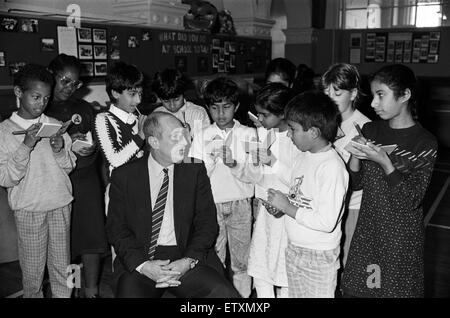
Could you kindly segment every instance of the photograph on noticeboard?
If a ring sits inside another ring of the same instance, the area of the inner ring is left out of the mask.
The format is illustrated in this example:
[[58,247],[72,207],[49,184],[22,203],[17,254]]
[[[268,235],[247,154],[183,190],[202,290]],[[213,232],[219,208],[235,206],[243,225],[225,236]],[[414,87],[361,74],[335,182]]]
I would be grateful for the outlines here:
[[208,72],[208,57],[204,56],[205,57],[198,57],[197,62],[197,71],[200,73],[204,73]]
[[18,19],[14,18],[6,17],[0,17],[0,31],[15,32],[19,31],[18,30]]
[[174,60],[175,66],[176,69],[184,73],[185,72],[187,71],[187,57],[185,56],[175,56]]
[[20,69],[21,68],[26,65],[26,62],[12,62],[8,64],[10,65],[9,66],[10,74],[11,76],[18,72]]
[[94,76],[94,69],[93,62],[81,62],[81,69],[80,76],[84,77],[89,76]]
[[79,59],[92,59],[93,57],[93,50],[92,45],[79,45],[78,48]]
[[1,51],[0,54],[0,67],[2,67],[6,66],[5,53]]
[[94,75],[97,76],[106,76],[107,72],[107,62],[95,62],[94,69]]
[[77,28],[78,38],[78,42],[92,42],[92,32],[91,28],[79,28],[78,30]]
[[93,29],[93,38],[95,43],[105,43],[107,42],[106,29]]
[[107,57],[107,49],[106,45],[94,45],[94,58],[97,59],[106,59]]
[[138,48],[140,44],[139,41],[139,39],[135,36],[129,36],[128,39],[128,48]]
[[55,49],[55,39],[51,38],[42,38],[41,41],[41,51],[48,52],[53,52]]
[[217,53],[214,53],[213,56],[213,60],[212,67],[214,68],[218,68],[219,58]]
[[37,33],[38,31],[38,20],[36,19],[21,19],[20,22],[19,32],[32,33]]

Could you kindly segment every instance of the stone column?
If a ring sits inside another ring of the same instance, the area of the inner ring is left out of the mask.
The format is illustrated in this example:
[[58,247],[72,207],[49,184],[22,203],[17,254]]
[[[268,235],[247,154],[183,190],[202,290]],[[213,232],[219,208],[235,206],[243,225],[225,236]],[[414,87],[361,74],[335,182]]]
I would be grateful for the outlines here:
[[286,57],[296,64],[304,63],[311,67],[314,67],[315,58],[314,44],[317,40],[316,30],[312,26],[312,0],[284,0],[287,18],[287,29],[283,30],[286,37],[286,42],[285,51]]

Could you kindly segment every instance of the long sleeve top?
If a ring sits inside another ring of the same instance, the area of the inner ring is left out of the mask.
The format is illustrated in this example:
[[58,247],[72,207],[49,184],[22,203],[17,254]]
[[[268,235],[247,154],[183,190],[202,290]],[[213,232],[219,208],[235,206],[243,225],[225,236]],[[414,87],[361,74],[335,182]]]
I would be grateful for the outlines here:
[[[67,133],[63,134],[64,142],[64,148],[58,153],[53,152],[48,138],[42,138],[32,149],[23,144],[24,135],[12,135],[13,131],[26,129],[32,125],[21,118],[14,112],[11,118],[0,123],[0,186],[7,187],[9,203],[13,210],[42,211],[48,211],[62,207],[72,202],[72,186],[68,174],[75,168],[76,157],[71,150],[71,140]],[[59,122],[55,119],[42,115],[41,122]]]
[[96,136],[103,154],[109,165],[110,174],[113,169],[123,165],[138,156],[144,145],[144,141],[138,134],[137,125],[138,127],[137,119],[133,114],[129,114],[111,104],[110,110],[107,112],[97,114],[95,121],[95,128]]
[[[341,123],[341,128],[344,134],[345,135],[335,141],[334,144],[336,150],[341,156],[343,160],[347,163],[349,160],[351,155],[345,148],[347,145],[358,133],[354,125],[356,122],[361,128],[366,123],[371,121],[367,117],[357,110],[355,110],[352,116],[346,120]],[[350,192],[349,193],[351,196],[348,205],[349,209],[354,209],[358,210],[360,207],[362,195],[362,190]]]
[[[395,168],[394,172],[387,176],[378,164],[368,160],[363,161],[359,172],[351,172],[352,186],[356,189],[364,189],[358,221],[352,241],[343,278],[343,289],[346,293],[360,297],[424,297],[424,233],[422,201],[429,184],[437,151],[437,143],[435,138],[419,124],[405,129],[391,129],[387,121],[366,123],[362,129],[364,136],[377,144],[386,145],[395,144],[399,147],[390,154],[390,158]],[[375,279],[377,274],[381,279],[378,284],[367,284],[368,280]],[[379,269],[378,273],[373,272],[374,268]]]
[[333,148],[326,151],[317,153],[305,152],[299,155],[292,169],[290,184],[289,197],[292,203],[298,207],[295,219],[285,216],[285,222],[289,241],[294,245],[315,250],[330,250],[339,246],[341,237],[341,222],[349,178],[344,162]]
[[[89,103],[82,99],[72,97],[67,100],[59,102],[55,101],[50,102],[45,110],[45,114],[64,122],[71,120],[72,116],[76,114],[82,117],[81,123],[70,125],[67,131],[69,135],[76,133],[86,134],[90,131],[93,136],[94,132],[94,121],[95,117],[93,108]],[[76,154],[77,158],[77,163],[76,168],[77,170],[94,165],[99,154],[97,150],[89,156],[80,156]]]
[[[249,155],[245,151],[244,142],[255,139],[256,135],[254,129],[240,124],[237,120],[234,120],[234,127],[226,131],[220,129],[215,123],[196,133],[190,151],[190,157],[202,160],[206,167],[208,175],[210,178],[212,191],[215,203],[221,203],[251,198],[254,194],[254,185],[249,181],[242,181],[239,175],[245,174],[246,167],[250,166]],[[221,158],[212,158],[211,154],[215,148],[223,146],[224,144],[229,146],[236,161],[238,166],[234,168],[230,168],[224,164]]]

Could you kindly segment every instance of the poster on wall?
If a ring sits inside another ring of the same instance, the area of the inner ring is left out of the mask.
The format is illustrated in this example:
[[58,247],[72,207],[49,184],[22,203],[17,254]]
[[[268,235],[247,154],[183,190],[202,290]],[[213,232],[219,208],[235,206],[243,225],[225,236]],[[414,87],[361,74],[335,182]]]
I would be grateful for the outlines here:
[[375,62],[381,62],[381,63],[385,62],[386,58],[386,43],[387,37],[385,33],[381,34],[377,34],[376,36],[375,45]]
[[406,32],[404,33],[389,33],[388,40],[387,57],[386,62],[391,63],[411,63],[411,54],[412,32]]
[[365,52],[365,62],[390,63],[437,63],[439,60],[440,32],[390,32],[389,34],[385,33],[367,33],[366,37]]
[[[212,61],[212,67],[214,72],[225,73],[236,73],[236,54],[238,50],[238,43],[231,41],[222,41],[219,39],[212,39],[212,52],[213,56]],[[255,61],[261,60],[261,58],[255,55]],[[259,64],[263,64],[260,61]]]
[[2,50],[0,53],[0,67],[2,67],[6,66],[5,54]]
[[361,62],[361,49],[359,48],[351,48],[350,51],[350,64],[360,64]]
[[362,35],[361,33],[352,33],[350,36],[350,47],[353,48],[361,47],[361,43]]
[[78,51],[77,46],[77,40],[76,29],[68,27],[62,26],[57,26],[58,53],[63,55],[63,53],[68,55],[77,56]]
[[417,32],[413,34],[412,45],[412,63],[438,63],[439,59],[440,38],[440,32]]
[[366,36],[365,58],[365,61],[368,62],[373,62],[375,59],[375,42],[376,34],[374,33],[367,33]]

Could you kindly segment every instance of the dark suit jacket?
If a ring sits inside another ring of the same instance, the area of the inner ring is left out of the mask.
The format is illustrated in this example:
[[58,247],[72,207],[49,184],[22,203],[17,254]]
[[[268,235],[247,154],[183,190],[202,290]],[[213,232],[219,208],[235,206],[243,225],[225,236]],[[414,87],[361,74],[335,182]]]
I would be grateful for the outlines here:
[[[117,280],[124,270],[132,272],[141,264],[148,260],[148,254],[152,223],[152,213],[148,167],[148,152],[140,159],[136,160],[114,170],[112,175],[109,193],[110,198],[108,212],[106,228],[108,239],[113,246],[117,255],[114,264],[114,275]],[[178,248],[183,256],[193,258],[206,263],[212,253],[218,259],[214,251],[214,246],[218,231],[216,210],[206,169],[203,163],[194,163],[192,158],[190,163],[182,163],[174,165],[173,195],[174,227]],[[217,262],[213,265],[217,270]]]

